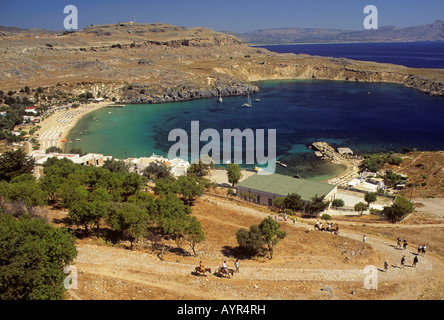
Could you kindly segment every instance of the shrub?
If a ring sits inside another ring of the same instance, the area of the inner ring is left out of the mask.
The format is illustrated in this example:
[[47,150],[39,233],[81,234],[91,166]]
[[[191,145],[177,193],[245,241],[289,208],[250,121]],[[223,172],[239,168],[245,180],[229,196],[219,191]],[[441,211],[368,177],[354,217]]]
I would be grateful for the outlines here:
[[255,256],[264,245],[264,241],[262,238],[262,234],[260,229],[258,225],[251,225],[249,231],[243,228],[239,229],[236,233],[236,239],[239,246],[247,255]]
[[392,157],[389,162],[390,164],[395,165],[400,165],[403,161],[403,159],[401,157],[397,156],[393,157]]
[[337,207],[344,207],[345,203],[342,199],[336,199],[332,201],[332,206]]
[[331,220],[332,219],[330,215],[325,213],[321,216],[321,219],[327,220]]

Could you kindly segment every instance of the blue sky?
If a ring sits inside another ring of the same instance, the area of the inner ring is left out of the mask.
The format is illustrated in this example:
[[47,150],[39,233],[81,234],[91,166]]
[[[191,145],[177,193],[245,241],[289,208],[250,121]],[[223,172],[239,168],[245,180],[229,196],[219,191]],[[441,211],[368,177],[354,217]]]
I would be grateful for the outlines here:
[[431,23],[439,19],[444,20],[444,0],[266,0],[148,0],[32,0],[0,0],[0,25],[12,26],[26,28],[35,27],[53,30],[62,30],[65,16],[63,10],[66,5],[75,5],[78,10],[79,30],[90,24],[104,24],[129,21],[136,15],[136,22],[144,23],[163,22],[175,25],[189,27],[203,26],[216,30],[243,32],[269,28],[290,27],[317,28],[332,28],[354,30],[362,30],[365,16],[363,10],[366,5],[375,5],[378,9],[379,17],[379,26],[390,25],[402,27]]

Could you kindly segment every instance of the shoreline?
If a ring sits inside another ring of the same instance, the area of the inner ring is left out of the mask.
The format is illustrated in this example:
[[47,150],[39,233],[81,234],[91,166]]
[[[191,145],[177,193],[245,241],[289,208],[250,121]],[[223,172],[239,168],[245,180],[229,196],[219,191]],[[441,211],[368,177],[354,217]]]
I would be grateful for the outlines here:
[[40,123],[41,128],[36,131],[37,136],[36,138],[40,144],[39,151],[45,152],[47,148],[54,146],[58,147],[64,151],[66,142],[63,142],[67,137],[72,128],[74,128],[80,118],[93,111],[112,105],[110,102],[96,102],[80,106],[77,108],[69,108],[65,110],[56,110],[47,118]]

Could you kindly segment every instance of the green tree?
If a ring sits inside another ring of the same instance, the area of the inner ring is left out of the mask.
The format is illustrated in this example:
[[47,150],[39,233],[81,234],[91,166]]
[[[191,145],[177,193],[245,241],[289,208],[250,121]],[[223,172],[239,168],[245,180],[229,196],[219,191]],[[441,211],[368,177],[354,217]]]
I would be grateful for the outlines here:
[[189,216],[189,218],[186,224],[184,232],[185,236],[185,240],[187,241],[191,248],[193,252],[194,256],[197,256],[195,249],[196,244],[201,242],[205,240],[205,236],[202,227],[201,223],[194,217]]
[[232,163],[227,165],[227,172],[228,182],[232,184],[232,188],[233,187],[239,182],[242,177],[241,167],[237,164]]
[[300,211],[304,208],[305,204],[303,200],[302,201],[301,196],[295,193],[291,193],[293,194],[288,194],[287,197],[285,197],[283,204],[286,209],[290,209],[294,211],[292,212]]
[[176,184],[176,179],[173,177],[169,177],[167,178],[161,178],[157,179],[154,188],[153,186],[153,190],[156,195],[160,195],[165,196],[171,194],[175,194],[179,193],[179,186],[180,185]]
[[403,161],[403,158],[399,156],[393,156],[390,160],[389,162],[390,164],[399,166]]
[[172,176],[171,169],[170,167],[165,164],[167,163],[158,160],[156,161],[151,163],[145,168],[144,172],[144,176],[145,176],[151,181],[155,182],[159,179],[163,178],[164,179],[168,178]]
[[390,222],[395,223],[402,220],[405,216],[406,215],[412,212],[413,212],[415,207],[413,203],[406,198],[402,196],[398,196],[395,200],[393,204],[391,206],[387,206],[381,211],[382,215],[386,217]]
[[63,153],[63,150],[60,148],[56,146],[51,146],[47,148],[45,152],[46,154],[53,153]]
[[124,177],[122,187],[123,187],[125,200],[130,196],[135,194],[141,187],[143,185],[146,183],[146,178],[145,178],[137,173],[133,172],[124,175]]
[[75,180],[67,180],[61,184],[57,191],[58,196],[60,201],[59,203],[61,207],[65,208],[69,208],[73,202],[79,201],[88,198],[89,194],[87,190],[79,182]]
[[90,229],[95,226],[98,232],[99,227],[100,219],[105,218],[108,214],[108,205],[106,202],[98,201],[93,201],[91,202],[85,199],[83,199],[78,201],[72,202],[71,206],[70,206],[68,215],[73,222],[84,227],[86,233],[88,234]]
[[174,240],[179,247],[180,244],[180,240],[183,239],[188,218],[191,211],[190,207],[185,205],[175,194],[169,194],[169,195],[156,198],[153,210],[156,222],[162,233],[166,236]]
[[340,199],[334,199],[332,202],[332,206],[337,207],[344,207],[345,203],[344,200]]
[[67,179],[57,175],[46,175],[40,178],[40,186],[42,189],[47,195],[48,200],[52,203],[54,203],[57,198],[59,189],[63,183],[67,182]]
[[89,201],[97,201],[108,202],[111,200],[111,196],[110,195],[106,189],[102,187],[100,187],[96,189],[89,193],[88,197]]
[[191,176],[180,176],[175,183],[177,184],[177,189],[179,194],[181,194],[186,204],[191,205],[192,205],[196,198],[202,195],[205,189],[203,185],[195,178]]
[[44,193],[40,187],[40,185],[34,181],[30,180],[21,180],[14,180],[9,184],[6,196],[6,199],[12,201],[19,201],[17,200],[23,201],[27,206],[34,207],[41,206],[45,204],[44,198]]
[[139,239],[146,235],[147,230],[150,220],[149,214],[138,206],[127,202],[119,204],[113,208],[111,210],[108,220],[112,230],[119,232],[122,238],[126,238],[130,241],[130,245],[131,251],[133,248],[133,243]]
[[406,214],[411,213],[413,212],[415,208],[414,203],[407,199],[406,197],[402,196],[397,196],[394,202],[394,204],[398,205],[399,206],[404,210]]
[[129,172],[129,164],[126,164],[125,162],[121,160],[111,159],[112,160],[108,159],[103,163],[103,168],[115,173],[125,173]]
[[268,248],[270,256],[269,255],[270,261],[273,257],[274,247],[276,246],[279,240],[284,239],[288,234],[284,231],[280,230],[281,225],[270,216],[269,216],[262,221],[259,226],[263,239]]
[[311,198],[311,202],[307,205],[307,211],[311,214],[316,214],[316,215],[325,210],[326,210],[329,204],[329,202],[324,200],[325,195],[317,196],[319,195],[315,195],[315,196]]
[[402,205],[396,204],[392,204],[391,206],[387,206],[383,208],[382,212],[381,212],[383,216],[385,216],[390,222],[394,224],[395,223],[402,220],[407,213],[405,209]]
[[17,177],[25,173],[32,173],[34,166],[34,160],[29,156],[21,149],[14,151],[7,151],[3,152],[0,156],[0,180],[4,180],[8,182],[15,177]]
[[239,229],[236,233],[236,239],[239,246],[245,253],[251,256],[256,255],[263,246],[264,242],[261,231],[258,225],[251,225],[249,231],[243,228]]
[[45,175],[54,175],[59,176],[63,178],[68,178],[69,175],[74,173],[79,170],[83,169],[84,167],[74,163],[70,160],[66,158],[59,159],[55,157],[52,157],[47,159],[43,165],[44,169],[43,171]]
[[367,192],[364,197],[364,200],[367,202],[368,206],[369,208],[370,206],[370,204],[377,201],[377,196],[376,194],[371,192]]
[[278,197],[274,199],[273,198],[272,202],[274,206],[281,210],[283,210],[285,207],[285,199],[287,198],[282,197]]
[[368,206],[364,203],[362,202],[360,202],[354,205],[354,211],[359,212],[361,216],[366,209],[367,211]]
[[364,158],[364,167],[368,170],[372,172],[377,172],[381,170],[386,162],[390,161],[391,157],[391,153],[376,153],[378,154],[365,155]]
[[137,192],[129,197],[128,198],[128,202],[138,206],[143,209],[150,213],[153,213],[154,203],[155,198],[152,194],[138,190]]
[[200,178],[207,176],[209,173],[209,171],[210,165],[204,164],[200,158],[198,162],[199,163],[194,163],[190,165],[190,166],[187,170],[187,174]]
[[62,300],[66,291],[64,287],[64,280],[66,276],[63,272],[64,267],[72,263],[77,254],[77,251],[74,244],[75,240],[65,229],[53,227],[41,219],[32,219],[26,215],[18,219],[0,212],[0,300]]

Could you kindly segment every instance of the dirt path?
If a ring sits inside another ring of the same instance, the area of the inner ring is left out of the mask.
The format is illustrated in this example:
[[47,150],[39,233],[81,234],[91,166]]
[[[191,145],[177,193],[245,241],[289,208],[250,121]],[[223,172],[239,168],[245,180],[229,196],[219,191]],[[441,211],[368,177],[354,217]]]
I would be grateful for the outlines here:
[[[100,246],[84,243],[78,245],[78,254],[75,264],[83,275],[105,278],[114,281],[122,281],[133,285],[150,288],[150,292],[157,292],[153,297],[147,292],[143,297],[153,299],[161,297],[168,299],[259,299],[267,298],[278,299],[288,299],[289,297],[279,293],[279,287],[288,282],[290,287],[309,281],[319,283],[363,283],[369,272],[364,273],[364,268],[332,268],[328,269],[318,268],[300,268],[282,267],[270,265],[264,266],[259,263],[251,263],[246,266],[241,265],[241,272],[236,274],[230,280],[209,275],[205,277],[192,275],[195,265],[188,262],[182,262],[160,261],[156,256],[143,251],[133,251],[107,246]],[[415,253],[412,247],[405,250],[396,247],[392,241],[368,234],[366,242],[389,261],[389,269],[386,273],[382,271],[383,266],[375,266],[378,270],[376,274],[378,283],[394,282],[399,283],[408,279],[418,281],[427,281],[432,273],[440,268],[440,262],[432,256],[420,257],[416,267],[411,266]],[[243,207],[217,198],[205,196],[205,201],[212,201],[216,206],[234,208],[244,215],[250,215],[261,219],[267,214],[253,208]],[[362,241],[362,234],[341,230],[340,237]],[[313,226],[305,222],[295,221],[286,221],[288,225],[295,228],[303,228],[313,230]],[[274,286],[275,290],[271,292],[264,292],[259,288]],[[406,264],[404,268],[400,268],[401,258],[404,254],[406,258]],[[404,290],[398,297],[409,297],[409,290]],[[82,295],[75,291],[76,299],[81,299]],[[104,298],[100,296],[85,297],[89,299]],[[104,289],[90,288],[98,292]]]

